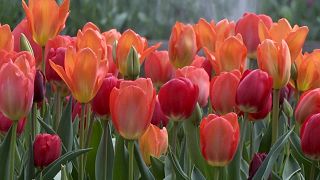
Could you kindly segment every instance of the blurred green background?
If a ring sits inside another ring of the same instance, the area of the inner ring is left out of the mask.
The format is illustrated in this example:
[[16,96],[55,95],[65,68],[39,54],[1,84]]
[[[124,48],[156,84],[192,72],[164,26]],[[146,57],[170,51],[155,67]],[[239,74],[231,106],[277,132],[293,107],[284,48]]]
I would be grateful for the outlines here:
[[[172,25],[177,21],[181,21],[187,23],[196,23],[201,16],[208,20],[214,19],[216,21],[226,18],[236,21],[245,11],[268,14],[275,21],[282,17],[287,18],[291,24],[305,25],[309,26],[310,30],[308,40],[320,40],[320,24],[320,0],[195,0],[102,0],[71,0],[70,9],[70,17],[68,18],[66,27],[63,33],[71,35],[75,35],[78,29],[82,27],[86,22],[90,21],[98,25],[103,31],[111,28],[115,28],[122,32],[127,28],[131,28],[140,34],[154,40],[163,39],[168,39],[170,35]],[[25,16],[21,4],[21,0],[0,0],[0,20],[1,24],[9,24],[12,28]]]

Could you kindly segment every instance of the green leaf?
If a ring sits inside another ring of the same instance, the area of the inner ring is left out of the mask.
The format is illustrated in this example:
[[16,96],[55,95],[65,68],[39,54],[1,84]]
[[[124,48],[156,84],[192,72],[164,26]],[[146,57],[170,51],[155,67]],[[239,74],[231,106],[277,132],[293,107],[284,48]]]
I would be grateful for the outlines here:
[[10,165],[10,158],[11,156],[10,151],[11,141],[11,137],[13,133],[13,126],[11,126],[4,139],[0,145],[0,173],[1,177],[4,177],[4,179],[9,179]]
[[135,159],[137,163],[141,176],[142,179],[147,180],[152,180],[156,179],[154,177],[147,166],[146,165],[142,157],[137,144],[136,142],[134,145],[134,151]]
[[68,176],[67,169],[65,165],[61,165],[61,180],[68,180]]
[[266,158],[261,165],[257,171],[253,179],[254,180],[268,179],[269,176],[272,171],[273,166],[286,143],[290,136],[293,131],[293,129],[292,129],[280,137],[271,148]]
[[194,180],[206,180],[206,179],[198,169],[194,166],[192,172],[191,179]]
[[34,53],[29,41],[28,40],[26,36],[22,33],[21,32],[20,43],[20,50],[23,51],[27,51],[33,55],[34,57]]
[[58,134],[51,128],[53,127],[51,127],[46,123],[39,118],[38,119],[38,120],[43,129],[49,134]]
[[289,180],[299,172],[300,172],[301,169],[298,163],[294,158],[294,156],[293,158],[291,154],[287,159],[284,166],[284,170],[282,175],[282,179],[285,180]]
[[270,125],[269,124],[267,128],[266,128],[260,144],[259,151],[260,152],[269,152],[271,145],[271,140],[272,130],[272,126]]
[[113,180],[127,180],[129,179],[128,174],[128,167],[129,169],[128,163],[129,159],[128,157],[128,153],[125,148],[124,143],[124,139],[119,135],[117,135],[116,139],[115,152],[115,156],[113,170]]
[[72,98],[71,97],[63,113],[62,114],[61,118],[57,131],[58,134],[67,150],[68,151],[72,150],[73,138],[73,134],[72,115],[72,110],[71,106],[72,102]]
[[104,180],[112,180],[112,173],[114,158],[114,152],[111,135],[110,129],[108,121],[104,122],[103,121],[104,129],[101,138],[101,140],[97,151],[95,163],[95,179]]
[[34,175],[35,175],[34,166],[33,148],[33,147],[31,135],[29,135],[29,144],[27,156],[27,159],[24,170],[24,179],[33,179]]
[[169,154],[168,152],[169,159],[174,169],[176,177],[177,180],[190,180],[190,179],[183,171],[180,165],[179,164],[179,163],[175,156],[172,152],[170,146],[169,147]]
[[156,180],[161,180],[165,178],[165,172],[164,167],[165,169],[164,165],[165,166],[163,162],[160,160],[152,156],[150,156],[151,164],[151,171],[153,174]]
[[[76,150],[69,152],[68,152],[63,155],[58,159],[56,160],[44,169],[41,172],[44,180],[45,179],[50,179],[54,178],[56,174],[60,171],[61,165],[71,161],[77,157],[90,151],[92,149],[90,148],[86,149],[82,149]],[[36,177],[39,178],[39,177],[40,176]]]

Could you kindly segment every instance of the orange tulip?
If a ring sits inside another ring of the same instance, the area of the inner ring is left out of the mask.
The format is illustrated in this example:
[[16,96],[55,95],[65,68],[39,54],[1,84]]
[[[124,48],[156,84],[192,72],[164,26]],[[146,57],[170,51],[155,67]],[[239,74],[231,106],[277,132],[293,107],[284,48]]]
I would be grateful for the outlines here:
[[241,73],[244,71],[247,52],[246,46],[244,45],[240,34],[237,34],[239,35],[229,37],[223,41],[219,42],[217,42],[216,47],[216,52],[213,52],[206,48],[204,48],[204,51],[206,56],[210,61],[216,74],[220,74],[222,72],[229,72],[235,70],[233,69],[238,69]]
[[13,35],[11,31],[10,26],[6,24],[5,25],[1,25],[0,23],[0,50],[11,51],[13,51],[14,45],[14,40]]
[[109,73],[110,73],[117,77],[118,75],[118,70],[113,56],[114,46],[113,47],[114,42],[118,40],[121,36],[121,34],[115,29],[111,29],[111,30],[104,32],[101,34],[105,37],[105,41],[107,46],[108,56],[107,55],[109,69],[108,72]]
[[296,65],[298,74],[297,75],[297,89],[300,91],[306,91],[312,89],[319,88],[320,86],[320,60],[319,62],[320,56],[320,50],[316,49],[311,53],[305,53],[302,57],[302,54],[296,59],[295,64]]
[[185,66],[187,66],[191,64],[196,54],[197,49],[196,36],[193,28],[190,24],[186,25],[182,23],[178,22],[176,22],[176,23],[172,29],[171,35],[169,41],[169,58],[171,62],[175,68],[181,68]]
[[227,19],[224,19],[220,21],[215,25],[215,29],[217,34],[217,41],[222,41],[231,36],[234,36],[235,34],[235,23],[232,21],[229,22]]
[[259,37],[261,42],[265,40],[266,39],[271,39],[279,43],[283,40],[285,40],[288,45],[290,52],[292,61],[293,60],[295,60],[301,51],[309,30],[307,26],[304,26],[300,27],[296,25],[292,28],[288,21],[284,18],[281,18],[277,23],[273,23],[273,25],[269,28],[265,25],[263,21],[259,21]]
[[151,164],[150,157],[151,156],[158,158],[163,154],[166,153],[168,146],[168,134],[166,128],[161,129],[158,127],[154,125],[150,124],[149,128],[146,131],[139,139],[140,150],[143,158],[146,164],[149,165]]
[[[118,42],[116,50],[116,64],[118,68],[120,73],[125,76],[129,76],[129,71],[130,71],[136,67],[132,67],[134,66],[139,66],[140,69],[140,64],[142,64],[145,58],[146,57],[152,52],[156,50],[156,49],[160,47],[161,43],[157,43],[157,44],[148,48],[148,44],[146,39],[140,36],[130,29],[126,31],[125,31],[119,39]],[[137,54],[138,58],[137,60],[139,63],[135,65],[134,58],[129,56],[130,52],[132,48],[134,48]]]
[[101,34],[105,37],[105,41],[107,45],[113,45],[114,41],[118,40],[121,36],[121,34],[115,29],[111,29],[111,30],[104,32]]
[[210,114],[206,117],[202,119],[200,126],[200,145],[202,154],[206,161],[212,166],[224,166],[228,164],[233,158],[236,152],[239,143],[239,139],[240,130],[238,122],[238,116],[234,113],[229,113],[223,116],[218,116],[214,114]]
[[33,38],[35,42],[42,46],[45,46],[48,40],[54,37],[60,33],[65,26],[66,20],[69,14],[69,4],[70,4],[69,0],[64,0],[60,6],[59,6],[55,0],[29,0],[27,5],[24,0],[22,0],[23,9],[24,9]]
[[0,110],[5,116],[11,120],[17,121],[28,115],[33,103],[34,87],[34,81],[36,69],[35,68],[35,60],[33,56],[29,53],[24,51],[17,53],[13,51],[7,52],[2,51],[0,58],[0,100]]
[[123,138],[131,140],[138,139],[147,129],[150,124],[154,109],[156,100],[156,92],[153,87],[151,79],[140,78],[134,81],[122,81],[119,88],[113,88],[110,95],[110,111],[114,127]]

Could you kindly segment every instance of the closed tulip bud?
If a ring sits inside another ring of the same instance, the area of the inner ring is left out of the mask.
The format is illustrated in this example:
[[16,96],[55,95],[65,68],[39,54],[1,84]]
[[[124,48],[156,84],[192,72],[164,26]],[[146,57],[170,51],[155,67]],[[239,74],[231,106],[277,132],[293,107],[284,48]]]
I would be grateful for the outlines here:
[[14,37],[14,51],[19,52],[22,50],[22,47],[20,47],[20,39],[22,38],[22,34],[24,34],[28,40],[32,48],[36,63],[36,65],[40,65],[42,61],[42,49],[40,45],[39,45],[33,40],[31,32],[28,26],[28,22],[26,18],[25,18],[18,24],[12,32],[12,33]]
[[320,113],[318,113],[311,116],[305,120],[300,130],[301,148],[303,153],[308,157],[313,160],[318,161],[320,160],[320,140],[318,137],[319,133],[320,121]]
[[[9,131],[10,127],[11,127],[13,122],[2,114],[1,112],[0,115],[0,132],[5,133]],[[18,136],[19,135],[23,132],[26,122],[26,118],[23,118],[18,121],[17,132]]]
[[295,90],[289,82],[286,87],[281,88],[280,93],[280,95],[279,102],[281,106],[286,98],[287,101],[290,101],[290,99],[293,95],[295,92]]
[[320,113],[320,88],[316,88],[318,89],[311,90],[306,92],[302,94],[297,104],[295,111],[295,120],[301,125],[307,118],[313,114]]
[[287,117],[292,117],[293,115],[293,109],[289,102],[285,99],[284,98],[283,106],[283,110],[284,112]]
[[268,73],[273,79],[273,88],[276,89],[280,89],[289,83],[291,66],[291,61],[289,49],[286,42],[283,39],[282,41],[278,43],[273,41],[269,39],[265,39],[258,47],[257,53],[258,55],[258,65],[260,69]]
[[233,113],[229,113],[223,116],[218,116],[214,114],[210,114],[202,119],[200,126],[200,145],[202,154],[205,160],[212,166],[226,166],[233,158],[237,150],[239,142],[240,129],[239,127],[237,114]]
[[38,134],[35,138],[33,145],[33,149],[34,163],[35,166],[41,168],[41,169],[47,166],[57,159],[61,156],[61,146],[62,146],[60,137],[58,135],[44,134]]
[[40,102],[44,99],[45,95],[45,91],[46,89],[45,85],[46,83],[45,78],[43,74],[40,70],[37,70],[35,75],[34,86],[34,95],[33,102]]
[[199,89],[198,86],[193,84],[190,80],[186,78],[181,77],[179,78],[175,78],[169,81],[162,86],[159,91],[158,96],[162,111],[170,120],[177,121],[184,120],[191,116],[197,102],[198,97],[199,93]]
[[187,78],[194,84],[198,86],[199,90],[198,102],[201,107],[205,107],[207,105],[208,101],[210,85],[209,77],[206,71],[202,68],[197,68],[193,66],[186,66],[181,69],[178,69],[176,72],[176,77],[183,77]]
[[249,120],[253,121],[258,120],[264,119],[269,113],[271,111],[272,107],[272,95],[270,94],[267,102],[264,106],[263,109],[256,113],[249,113],[248,116]]
[[[258,169],[259,169],[267,155],[266,153],[258,153],[254,154],[254,155],[249,167],[249,175],[248,180],[252,180]],[[270,175],[269,178],[267,179],[270,179]]]
[[193,27],[190,25],[186,25],[182,23],[178,22],[176,22],[172,29],[171,35],[168,43],[170,44],[168,46],[169,50],[169,58],[172,64],[175,68],[181,68],[185,66],[187,66],[191,64],[196,54],[197,49],[196,36]]
[[155,51],[148,56],[145,61],[144,67],[145,71],[145,76],[151,79],[155,86],[158,87],[165,83],[171,79],[174,73],[174,69],[169,60],[168,52],[166,51]]
[[11,120],[16,121],[20,120],[28,114],[31,109],[33,100],[34,91],[35,67],[35,61],[33,56],[29,53],[24,51],[17,53],[13,51],[9,52],[4,52],[2,51],[0,59],[0,100],[1,98],[0,106],[0,110],[5,116]]
[[236,98],[236,103],[239,109],[243,112],[251,113],[255,113],[260,112],[264,108],[268,101],[271,93],[272,93],[272,78],[265,72],[258,69],[252,71],[248,70],[245,72],[241,80],[237,89]]
[[252,58],[256,58],[256,53],[257,47],[260,42],[258,30],[259,26],[259,21],[262,20],[268,29],[269,28],[270,28],[272,24],[272,20],[269,16],[262,14],[256,15],[258,14],[252,13],[244,13],[242,17],[237,21],[235,29],[235,32],[241,34],[245,45],[246,45],[248,52],[248,56]]
[[20,43],[21,51],[26,51],[30,53],[34,56],[34,53],[30,43],[27,38],[23,33],[20,38]]
[[[40,1],[34,0],[29,0],[27,5],[24,0],[23,0],[22,5],[25,12],[29,27],[31,31],[34,41],[38,43],[40,46],[44,47],[49,39],[53,38],[60,33],[65,26],[66,20],[69,14],[69,4],[70,4],[69,0],[64,0],[60,6],[58,5],[56,1],[50,0],[44,0]],[[39,20],[40,16],[42,19]],[[50,12],[50,15],[47,13]]]
[[167,131],[165,127],[161,129],[160,128],[156,126],[151,124],[146,131],[139,139],[140,150],[143,158],[146,164],[149,165],[151,164],[150,157],[152,156],[158,158],[163,154],[165,154],[167,150],[168,146],[168,135]]
[[112,119],[113,124],[118,133],[124,138],[131,140],[138,139],[146,130],[150,124],[156,100],[156,92],[153,87],[151,79],[140,78],[134,81],[121,81],[119,88],[113,88],[110,95],[110,111]]
[[162,110],[158,99],[158,96],[157,96],[154,110],[151,121],[152,124],[157,126],[161,128],[162,127],[166,127],[169,121],[168,117],[166,116],[165,115]]
[[210,85],[210,99],[212,107],[215,113],[219,114],[220,115],[226,114],[230,112],[238,112],[235,100],[237,88],[240,81],[241,75],[241,73],[237,70],[236,70],[232,72],[224,72],[219,75],[212,78]]
[[132,80],[134,80],[139,76],[140,72],[140,66],[138,54],[135,48],[133,47],[132,46],[127,57],[127,68],[126,77]]
[[103,78],[103,82],[97,94],[93,99],[91,103],[92,109],[92,111],[101,116],[108,115],[110,114],[110,109],[109,104],[110,94],[113,88],[116,87],[118,79],[116,77],[112,76],[111,76],[104,79]]

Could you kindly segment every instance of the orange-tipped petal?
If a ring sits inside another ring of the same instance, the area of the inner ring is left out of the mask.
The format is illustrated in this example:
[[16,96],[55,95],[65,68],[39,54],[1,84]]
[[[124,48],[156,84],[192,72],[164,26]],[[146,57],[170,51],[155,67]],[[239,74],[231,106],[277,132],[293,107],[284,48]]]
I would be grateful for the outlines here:
[[291,56],[291,60],[294,61],[297,57],[302,49],[303,46],[306,38],[309,31],[308,27],[304,26],[299,28],[295,31],[290,33],[289,34],[286,39],[285,39],[289,47]]

